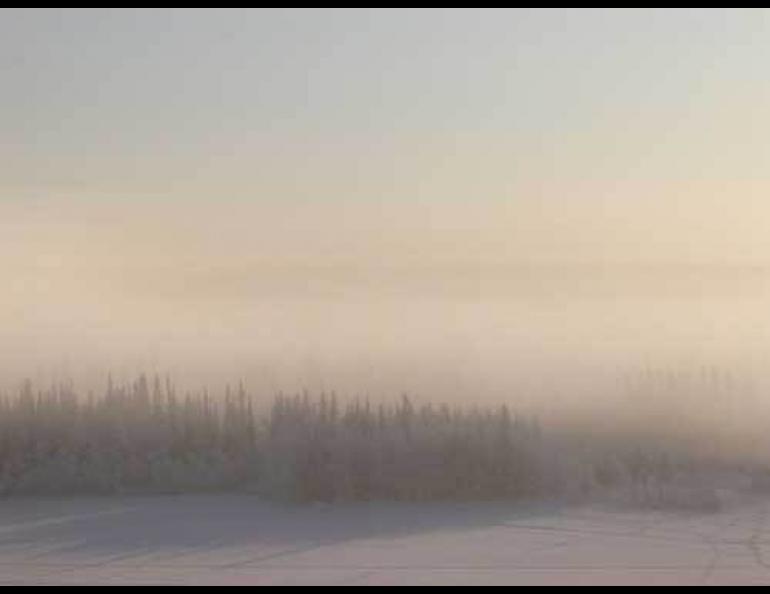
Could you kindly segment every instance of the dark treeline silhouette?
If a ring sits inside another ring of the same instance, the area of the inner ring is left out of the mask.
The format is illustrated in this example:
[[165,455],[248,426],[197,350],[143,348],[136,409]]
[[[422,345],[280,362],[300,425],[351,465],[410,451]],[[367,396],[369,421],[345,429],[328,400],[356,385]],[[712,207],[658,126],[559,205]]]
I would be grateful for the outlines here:
[[355,399],[342,405],[334,395],[311,399],[309,395],[276,398],[271,409],[258,409],[243,387],[227,391],[222,399],[206,394],[179,396],[171,383],[142,378],[128,386],[115,386],[111,380],[104,395],[81,397],[67,384],[38,393],[28,381],[17,395],[0,400],[0,493],[7,495],[172,493],[249,491],[286,501],[351,501],[514,500],[582,492],[629,482],[645,485],[667,481],[677,472],[676,460],[653,443],[645,447],[582,437],[546,435],[536,421],[514,415],[507,407],[490,410],[415,405],[407,396],[392,407]]

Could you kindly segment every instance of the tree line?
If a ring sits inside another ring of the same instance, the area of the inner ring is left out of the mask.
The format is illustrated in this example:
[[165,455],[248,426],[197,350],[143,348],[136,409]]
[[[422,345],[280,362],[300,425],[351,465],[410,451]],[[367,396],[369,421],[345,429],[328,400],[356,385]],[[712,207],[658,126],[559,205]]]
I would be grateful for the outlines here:
[[550,434],[534,419],[515,414],[506,406],[494,408],[418,405],[407,396],[391,406],[354,398],[343,403],[334,395],[277,396],[270,407],[260,407],[241,385],[216,398],[206,392],[179,396],[172,382],[142,377],[126,386],[110,383],[102,395],[80,395],[68,384],[37,392],[29,381],[14,395],[0,398],[0,494],[8,496],[26,495],[251,492],[275,499],[298,501],[357,501],[516,500],[582,492],[625,482],[663,481],[675,473],[675,461],[658,447],[611,443],[592,438]]

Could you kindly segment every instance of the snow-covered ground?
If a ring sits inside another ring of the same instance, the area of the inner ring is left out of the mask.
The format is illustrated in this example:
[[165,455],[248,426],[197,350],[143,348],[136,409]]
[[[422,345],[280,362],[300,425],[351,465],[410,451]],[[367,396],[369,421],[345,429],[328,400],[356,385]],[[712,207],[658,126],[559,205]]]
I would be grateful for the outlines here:
[[298,507],[271,505],[250,497],[175,497],[167,498],[113,500],[25,500],[0,502],[0,585],[449,585],[738,584],[770,584],[770,501],[746,501],[719,514],[651,513],[595,507],[558,508],[553,506],[525,509],[501,505],[400,505],[392,504]]

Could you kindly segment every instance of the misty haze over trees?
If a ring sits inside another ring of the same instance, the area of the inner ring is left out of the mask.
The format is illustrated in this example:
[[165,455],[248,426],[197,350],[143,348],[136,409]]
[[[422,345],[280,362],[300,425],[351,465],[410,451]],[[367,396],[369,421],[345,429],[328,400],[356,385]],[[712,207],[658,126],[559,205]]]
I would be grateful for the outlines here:
[[[313,502],[362,501],[517,500],[588,495],[625,487],[643,499],[662,497],[664,486],[707,469],[746,468],[750,460],[724,454],[686,435],[682,419],[671,409],[668,427],[660,416],[657,425],[635,433],[621,416],[611,423],[542,426],[538,420],[517,415],[508,408],[459,408],[417,404],[406,396],[396,405],[375,404],[364,400],[340,401],[335,395],[277,397],[268,411],[258,407],[243,387],[227,391],[223,397],[178,395],[173,384],[143,377],[130,385],[116,386],[111,380],[104,395],[82,397],[66,384],[40,393],[27,381],[19,393],[0,402],[0,491],[3,495],[128,494],[219,492],[248,492],[283,501]],[[687,383],[674,375],[652,375],[635,382],[628,389],[665,400],[665,390],[683,391]],[[690,385],[693,392],[704,393],[706,383]]]

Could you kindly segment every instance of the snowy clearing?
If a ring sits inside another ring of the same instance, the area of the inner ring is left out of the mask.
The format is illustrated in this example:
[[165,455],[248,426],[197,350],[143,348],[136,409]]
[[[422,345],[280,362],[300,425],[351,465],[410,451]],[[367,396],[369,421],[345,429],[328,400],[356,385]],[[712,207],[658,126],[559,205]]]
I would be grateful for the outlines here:
[[0,585],[549,585],[652,584],[657,585],[770,584],[770,527],[767,522],[770,501],[748,500],[718,514],[680,514],[587,507],[558,508],[554,506],[524,509],[500,504],[386,504],[294,507],[268,504],[251,497],[210,496],[124,499],[28,500],[6,501],[0,504]]

